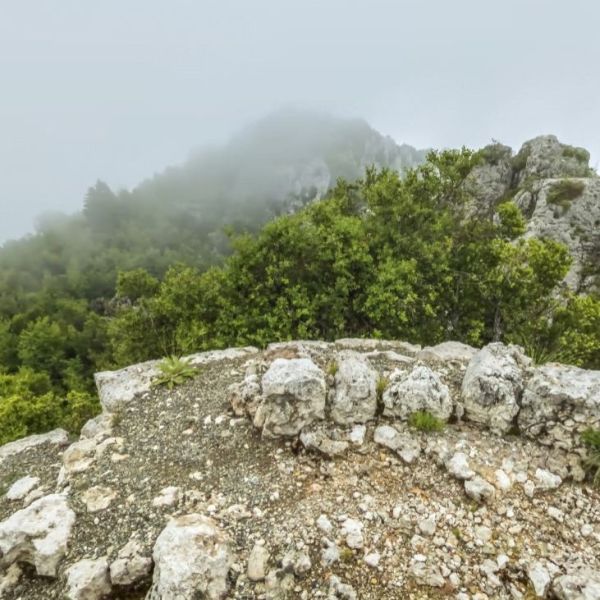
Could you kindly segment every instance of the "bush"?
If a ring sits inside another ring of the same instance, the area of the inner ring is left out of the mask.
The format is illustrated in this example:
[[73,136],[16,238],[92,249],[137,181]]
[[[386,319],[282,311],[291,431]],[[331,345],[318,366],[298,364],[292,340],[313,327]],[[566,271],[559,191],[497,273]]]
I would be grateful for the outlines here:
[[568,158],[573,158],[579,162],[587,164],[590,159],[590,155],[588,151],[583,148],[581,148],[570,146],[564,146],[562,152],[563,157]]
[[577,181],[569,179],[564,179],[553,184],[550,188],[547,194],[547,203],[560,206],[564,213],[570,206],[572,201],[581,196],[585,188],[585,184],[581,181]]
[[445,427],[445,422],[427,411],[418,411],[410,414],[408,421],[409,426],[419,431],[429,433],[442,431]]
[[175,356],[171,356],[164,359],[159,365],[159,369],[161,373],[153,382],[154,386],[164,385],[170,389],[185,382],[185,380],[195,377],[197,371],[186,361],[181,358]]
[[593,485],[600,487],[600,430],[596,430],[591,428],[582,433],[582,441],[588,448],[588,456],[583,463],[586,470],[591,476]]

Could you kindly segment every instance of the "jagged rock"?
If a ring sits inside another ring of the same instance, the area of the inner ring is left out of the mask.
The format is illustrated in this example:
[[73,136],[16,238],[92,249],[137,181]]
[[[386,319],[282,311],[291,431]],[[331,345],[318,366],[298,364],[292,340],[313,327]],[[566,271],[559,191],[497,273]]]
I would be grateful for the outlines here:
[[537,561],[528,566],[527,571],[527,576],[533,587],[537,597],[545,598],[551,583],[551,578],[550,574],[544,565],[541,562]]
[[311,569],[312,565],[310,558],[306,552],[301,550],[299,551],[295,550],[287,553],[281,560],[282,569],[289,572],[290,571],[294,573],[297,577],[301,577]]
[[403,460],[410,465],[420,455],[421,449],[419,442],[406,433],[401,433],[394,427],[387,425],[379,425],[374,432],[374,439],[375,443],[382,445],[398,453]]
[[63,465],[67,476],[71,474],[79,473],[85,471],[91,466],[95,459],[95,454],[97,446],[95,439],[86,438],[72,444],[66,449],[63,455]]
[[331,565],[338,561],[340,557],[340,552],[339,548],[335,542],[324,537],[322,540],[323,546],[321,556],[321,565],[326,567]]
[[475,472],[470,468],[467,456],[461,452],[456,452],[446,463],[446,467],[451,475],[460,480],[467,480],[472,478],[475,476]]
[[561,477],[548,471],[548,470],[538,468],[535,473],[535,477],[538,483],[538,487],[543,490],[552,490],[558,488],[562,482]]
[[175,486],[169,486],[160,490],[158,495],[152,500],[152,505],[157,508],[164,507],[169,507],[175,505],[179,501],[180,493],[180,489]]
[[264,544],[255,543],[248,558],[247,575],[250,581],[260,581],[265,579],[267,571],[267,565],[270,557],[269,553]]
[[582,568],[577,571],[556,577],[553,582],[552,587],[553,592],[559,600],[598,600],[600,597],[600,572],[589,568]]
[[378,377],[377,373],[361,355],[355,352],[346,351],[340,353],[337,358],[337,371],[335,375],[335,388],[330,399],[331,418],[337,423],[344,425],[356,423],[364,423],[374,418],[377,408],[377,400],[376,387]]
[[23,499],[28,494],[41,482],[39,477],[26,476],[18,480],[12,484],[5,496],[9,500],[14,501]]
[[349,548],[356,549],[363,548],[364,540],[362,531],[364,526],[363,523],[355,519],[347,518],[342,524],[341,532]]
[[11,517],[0,523],[0,549],[2,557],[1,562],[5,567],[17,561],[32,564],[39,575],[51,577],[56,576],[56,571],[60,561],[66,553],[67,545],[75,519],[75,513],[69,508],[66,497],[60,494],[52,494],[35,501],[27,507],[14,513]]
[[95,486],[85,491],[82,496],[82,499],[86,506],[88,512],[92,513],[104,510],[106,510],[117,496],[117,492],[111,488],[103,486]]
[[147,555],[142,545],[136,539],[131,539],[128,543],[119,550],[116,560],[111,563],[110,568],[110,579],[113,585],[124,586],[130,586],[139,582],[146,578],[150,574],[152,566],[152,561],[151,556]]
[[477,352],[477,349],[464,343],[449,341],[432,346],[428,346],[422,349],[417,355],[417,360],[437,362],[449,362],[454,361],[462,363],[468,363]]
[[6,458],[17,455],[30,449],[45,444],[50,444],[56,446],[65,446],[69,444],[68,433],[62,429],[56,429],[47,433],[32,435],[0,446],[0,465]]
[[152,587],[147,596],[147,600],[194,600],[199,594],[209,600],[218,600],[225,597],[228,589],[228,575],[232,561],[228,539],[213,520],[198,514],[190,514],[172,519],[163,530],[156,541],[153,552],[155,566]]
[[321,514],[316,521],[316,524],[319,529],[325,533],[329,534],[333,528],[331,522],[325,514]]
[[105,412],[87,421],[80,432],[80,439],[90,438],[107,437],[112,434],[112,416],[108,413]]
[[337,456],[343,454],[349,448],[349,443],[345,441],[333,440],[326,435],[323,431],[303,431],[300,435],[300,440],[305,448],[315,450],[326,456],[331,457]]
[[580,435],[587,427],[600,427],[600,371],[590,371],[571,366],[550,363],[536,368],[526,385],[521,402],[522,406],[518,419],[519,427],[523,434],[536,439],[541,443],[563,449],[570,450],[580,445]]
[[102,557],[98,559],[83,559],[73,564],[66,570],[67,586],[67,596],[69,600],[100,600],[110,593],[112,588],[109,577],[108,563],[106,557]]
[[465,481],[464,485],[466,494],[470,497],[478,502],[488,501],[494,497],[495,493],[495,488],[488,482],[480,476],[477,476]]
[[417,555],[413,559],[410,569],[410,574],[419,584],[432,587],[442,587],[445,582],[444,578],[441,573],[439,567],[427,564],[424,560],[421,560],[422,557]]
[[23,575],[23,571],[17,563],[14,563],[8,567],[2,576],[0,576],[0,598],[6,598],[10,592],[14,589]]
[[443,420],[448,420],[452,413],[453,405],[449,390],[436,373],[426,366],[417,366],[407,374],[401,371],[395,372],[388,387],[383,394],[384,416],[396,417],[406,420],[413,413],[419,411],[426,411]]
[[523,370],[531,361],[515,346],[506,346],[500,343],[492,343],[482,349],[473,357],[466,370],[462,385],[461,395],[467,419],[487,426],[496,433],[501,434],[510,430],[519,411],[519,404],[524,384],[523,379]]
[[326,391],[325,379],[323,371],[309,359],[283,359],[279,358],[272,363],[262,379],[263,398],[256,412],[254,419],[254,425],[261,429],[264,437],[296,436],[306,426],[316,421],[324,418]]
[[233,384],[229,387],[229,402],[235,415],[240,416],[248,415],[253,418],[261,398],[261,391],[258,374],[250,374],[239,383]]

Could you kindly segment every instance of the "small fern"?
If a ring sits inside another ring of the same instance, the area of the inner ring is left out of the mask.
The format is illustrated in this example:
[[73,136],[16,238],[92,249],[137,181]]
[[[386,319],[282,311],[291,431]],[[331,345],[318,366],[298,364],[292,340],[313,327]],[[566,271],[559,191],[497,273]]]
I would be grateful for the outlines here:
[[588,428],[581,436],[582,441],[588,448],[588,456],[584,462],[584,468],[590,475],[594,486],[600,487],[600,429],[596,429]]
[[176,356],[171,356],[164,359],[158,366],[161,374],[152,381],[152,386],[160,386],[164,385],[170,389],[185,382],[186,379],[194,378],[196,374],[196,370],[186,361]]
[[419,431],[430,433],[442,431],[444,429],[445,425],[444,421],[436,417],[428,411],[416,411],[409,416],[408,425]]

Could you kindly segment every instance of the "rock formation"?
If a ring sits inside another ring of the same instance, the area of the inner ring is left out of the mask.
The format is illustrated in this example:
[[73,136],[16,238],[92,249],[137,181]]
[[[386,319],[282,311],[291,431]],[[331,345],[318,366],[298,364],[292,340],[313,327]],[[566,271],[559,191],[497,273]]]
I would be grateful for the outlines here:
[[[96,377],[104,412],[84,426],[79,440],[69,442],[62,431],[30,438],[0,448],[0,471],[6,489],[0,503],[0,598],[93,600],[112,599],[330,598],[427,598],[486,599],[555,598],[568,600],[600,598],[600,492],[584,481],[582,430],[600,426],[600,373],[557,364],[535,366],[519,347],[491,344],[481,350],[450,342],[426,349],[402,342],[344,339],[334,343],[296,342],[269,345],[263,352],[250,348],[203,353],[190,357],[198,376],[173,390],[150,386],[156,371],[156,360]],[[446,424],[442,432],[427,432],[410,427],[410,415],[424,410]]]

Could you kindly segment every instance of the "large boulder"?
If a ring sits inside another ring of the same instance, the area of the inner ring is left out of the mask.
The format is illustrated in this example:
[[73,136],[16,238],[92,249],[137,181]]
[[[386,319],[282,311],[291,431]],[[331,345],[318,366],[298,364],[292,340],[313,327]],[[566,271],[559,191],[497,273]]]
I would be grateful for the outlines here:
[[228,539],[213,520],[198,514],[190,514],[172,519],[163,530],[156,541],[153,552],[155,566],[152,586],[147,595],[147,600],[193,600],[204,597],[208,600],[218,600],[226,596],[228,589],[228,574],[232,562]]
[[453,404],[449,389],[441,380],[438,374],[433,371],[428,367],[420,365],[407,373],[399,370],[394,373],[390,384],[383,394],[383,401],[384,407],[383,412],[384,416],[396,417],[406,420],[413,413],[419,411],[426,411],[443,420],[448,420],[453,411]]
[[273,361],[262,379],[262,400],[256,411],[254,422],[255,426],[262,429],[262,433],[266,437],[295,436],[307,425],[324,418],[325,414],[326,388],[324,373],[313,361],[307,358],[291,359],[280,358]]
[[377,394],[376,390],[378,375],[365,358],[355,352],[346,351],[338,354],[337,369],[335,376],[335,389],[332,394],[331,403],[331,417],[336,423],[344,425],[355,423],[364,423],[370,420],[375,416],[377,408]]
[[589,427],[600,427],[600,371],[590,371],[571,366],[550,363],[536,368],[526,385],[521,402],[522,407],[518,419],[519,428],[526,435],[536,439],[541,443],[563,449],[570,450],[580,444],[580,434]]
[[519,406],[524,384],[524,370],[531,362],[517,346],[506,346],[501,343],[492,343],[483,348],[473,357],[468,366],[463,379],[461,394],[465,415],[468,420],[488,426],[494,433],[502,434],[510,430],[519,411]]
[[0,551],[2,556],[0,564],[5,567],[16,562],[25,562],[33,565],[40,576],[56,577],[57,566],[67,551],[67,545],[75,519],[75,514],[68,505],[66,497],[61,494],[51,494],[35,501],[27,507],[18,511],[0,524]]

